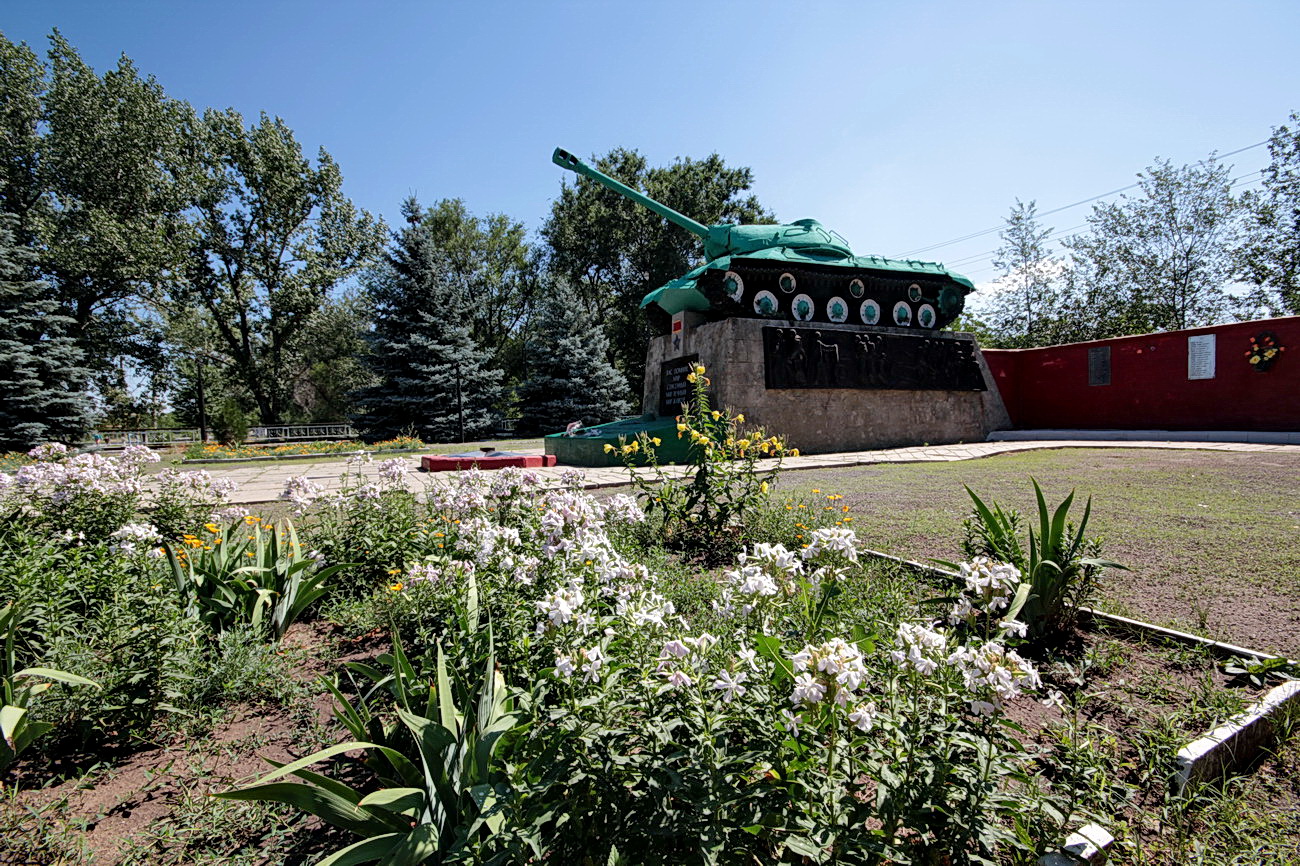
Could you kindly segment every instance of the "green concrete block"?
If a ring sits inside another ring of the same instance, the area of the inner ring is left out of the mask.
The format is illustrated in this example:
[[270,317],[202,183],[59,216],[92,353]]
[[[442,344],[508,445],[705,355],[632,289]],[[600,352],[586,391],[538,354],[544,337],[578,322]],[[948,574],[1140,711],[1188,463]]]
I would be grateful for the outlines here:
[[558,464],[587,467],[623,466],[623,461],[618,454],[604,451],[606,443],[616,448],[635,440],[640,432],[661,439],[662,444],[656,449],[659,464],[686,463],[690,447],[689,440],[678,438],[675,419],[646,415],[639,418],[622,420],[580,430],[577,435],[571,436],[560,433],[544,436],[545,454],[556,456]]

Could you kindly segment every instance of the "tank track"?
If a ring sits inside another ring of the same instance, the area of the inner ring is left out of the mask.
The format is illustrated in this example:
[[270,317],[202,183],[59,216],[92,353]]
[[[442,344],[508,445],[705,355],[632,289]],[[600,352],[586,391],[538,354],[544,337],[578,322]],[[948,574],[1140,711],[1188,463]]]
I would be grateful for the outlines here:
[[698,286],[719,318],[758,318],[809,322],[939,330],[952,322],[962,313],[967,287],[943,277],[827,265],[815,266],[733,258],[730,271],[710,269],[699,279]]

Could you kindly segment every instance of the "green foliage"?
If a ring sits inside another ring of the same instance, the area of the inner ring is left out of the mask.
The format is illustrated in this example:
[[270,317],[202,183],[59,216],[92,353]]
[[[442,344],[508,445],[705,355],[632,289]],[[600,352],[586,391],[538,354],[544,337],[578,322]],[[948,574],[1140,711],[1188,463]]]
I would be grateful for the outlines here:
[[[716,561],[727,559],[754,537],[748,523],[769,499],[771,484],[779,474],[781,459],[787,453],[797,456],[797,449],[788,449],[780,436],[767,436],[762,429],[743,429],[744,415],[712,409],[703,365],[687,376],[693,387],[691,400],[683,404],[676,435],[691,440],[685,476],[666,471],[658,464],[656,449],[661,444],[644,433],[617,449],[627,466],[647,465],[651,472],[630,474],[649,517],[658,520],[668,546]],[[759,460],[774,460],[761,467]]]
[[0,450],[25,450],[46,441],[75,441],[89,426],[90,405],[83,391],[89,373],[82,365],[84,355],[70,334],[74,321],[63,313],[50,285],[30,278],[36,269],[36,254],[15,241],[14,227],[17,221],[12,215],[0,214]]
[[1105,568],[1128,569],[1120,564],[1101,558],[1101,542],[1085,535],[1091,512],[1091,498],[1087,500],[1082,518],[1077,526],[1067,520],[1075,495],[1073,491],[1054,509],[1050,509],[1036,480],[1031,479],[1038,507],[1038,528],[1029,527],[1027,546],[1023,546],[1020,536],[1022,520],[1018,512],[995,503],[989,507],[970,487],[966,488],[974,504],[974,512],[968,520],[964,551],[967,556],[983,556],[1016,566],[1030,587],[1030,594],[1020,616],[1032,637],[1039,638],[1060,635],[1074,626],[1079,605],[1086,604],[1095,591],[1098,579]]
[[[644,371],[644,347],[649,336],[666,331],[667,320],[661,312],[640,309],[643,295],[699,265],[703,249],[700,239],[651,212],[587,178],[579,176],[572,186],[564,185],[540,234],[548,247],[548,268],[557,278],[568,278],[579,292],[587,315],[606,324],[617,362],[633,394],[640,392]],[[600,171],[705,224],[776,222],[753,195],[745,195],[754,182],[750,168],[730,167],[715,153],[703,159],[680,158],[670,166],[650,167],[641,153],[619,148],[590,161]]]
[[1251,299],[1272,316],[1300,314],[1300,112],[1292,112],[1289,117],[1290,126],[1282,125],[1274,129],[1269,141],[1270,163],[1263,171],[1262,191],[1246,193],[1242,201],[1249,212],[1247,241],[1242,247],[1239,260],[1240,270],[1258,287]]
[[[491,849],[505,822],[501,800],[509,792],[505,767],[498,752],[504,738],[522,722],[516,706],[520,696],[507,687],[496,669],[490,631],[482,674],[458,695],[441,650],[435,668],[437,687],[409,689],[416,676],[397,644],[388,658],[394,673],[377,679],[376,687],[389,683],[397,700],[395,724],[385,725],[372,714],[364,699],[359,700],[360,711],[336,692],[339,718],[358,739],[330,747],[283,766],[246,788],[216,795],[223,798],[290,803],[333,825],[360,835],[362,839],[321,861],[328,864],[377,862],[440,863],[480,858]],[[315,763],[358,748],[366,750],[365,766],[375,775],[379,788],[366,792],[306,769]],[[306,784],[277,781],[291,775],[301,778]],[[379,732],[378,743],[360,739]],[[385,744],[397,741],[404,749]]]
[[321,149],[314,168],[284,121],[263,114],[255,125],[246,126],[243,116],[232,110],[206,112],[195,133],[202,148],[194,230],[196,238],[185,281],[172,289],[173,328],[188,344],[210,343],[235,371],[256,405],[262,423],[281,422],[290,414],[296,378],[288,373],[301,367],[314,316],[318,317],[332,289],[372,260],[382,246],[383,223],[355,206],[341,193],[342,174],[328,153]]
[[173,580],[186,614],[202,621],[218,633],[240,625],[267,629],[276,642],[302,613],[329,590],[328,581],[344,567],[340,564],[321,569],[301,548],[295,527],[287,518],[278,524],[265,524],[253,517],[222,528],[208,523],[204,538],[187,534],[180,544],[168,543],[165,548]]
[[376,304],[375,327],[371,335],[370,368],[378,383],[358,394],[357,404],[363,412],[352,420],[371,440],[412,433],[429,442],[463,441],[491,430],[501,401],[501,371],[493,366],[490,352],[475,342],[470,324],[471,299],[467,289],[449,269],[422,210],[413,198],[402,205],[408,224],[398,235],[383,265],[371,274],[369,290]]
[[518,354],[518,331],[529,314],[536,289],[536,266],[527,242],[524,225],[502,214],[490,214],[484,217],[475,217],[460,199],[445,199],[435,202],[422,217],[447,272],[464,293],[473,341],[492,353],[494,365],[521,378],[530,362]]
[[551,283],[539,301],[537,314],[531,321],[525,347],[527,378],[520,389],[521,431],[559,432],[574,420],[589,426],[615,420],[630,411],[625,380],[608,360],[609,342],[602,322],[587,313],[578,296],[566,280],[558,280]]
[[216,407],[209,419],[214,437],[222,444],[229,447],[236,447],[242,444],[247,437],[250,429],[249,417],[235,397],[226,397]]
[[1087,233],[1069,239],[1071,312],[1089,325],[1074,339],[1090,339],[1218,323],[1230,319],[1233,304],[1224,289],[1234,275],[1236,249],[1240,242],[1241,211],[1230,191],[1230,167],[1210,158],[1199,164],[1177,167],[1167,160],[1158,160],[1139,176],[1139,192],[1135,196],[1121,195],[1118,201],[1094,205]]
[[53,730],[53,723],[33,719],[28,713],[34,699],[56,683],[100,688],[97,684],[87,679],[66,672],[44,667],[17,667],[17,654],[15,649],[19,628],[24,618],[23,613],[10,603],[0,607],[0,640],[4,641],[0,660],[0,775],[36,739]]
[[[1052,257],[1052,250],[1047,240],[1052,232],[1051,228],[1040,227],[1035,202],[1024,203],[1017,200],[1000,235],[1001,243],[993,263],[1002,272],[998,278],[999,288],[980,305],[989,333],[980,340],[987,345],[1014,348],[1049,345],[1070,341],[1069,319],[1059,281],[1062,263]],[[955,331],[968,329],[954,326]]]

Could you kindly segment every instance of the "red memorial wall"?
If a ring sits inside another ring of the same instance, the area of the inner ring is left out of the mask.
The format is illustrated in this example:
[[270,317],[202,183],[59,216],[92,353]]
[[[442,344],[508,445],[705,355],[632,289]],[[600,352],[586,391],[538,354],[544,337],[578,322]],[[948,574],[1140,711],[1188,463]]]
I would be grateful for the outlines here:
[[1024,429],[1103,429],[1300,431],[1300,316],[1281,318],[1024,350],[982,350],[1015,428]]

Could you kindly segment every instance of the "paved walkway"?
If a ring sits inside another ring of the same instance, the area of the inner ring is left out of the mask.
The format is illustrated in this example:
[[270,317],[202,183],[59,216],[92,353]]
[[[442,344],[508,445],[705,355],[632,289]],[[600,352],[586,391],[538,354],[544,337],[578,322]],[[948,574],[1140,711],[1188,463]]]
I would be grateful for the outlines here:
[[[1264,452],[1300,454],[1300,445],[1235,442],[1046,439],[1019,441],[1001,441],[948,445],[913,447],[801,456],[783,460],[784,470],[832,468],[878,464],[968,460],[1000,454],[1040,449],[1069,448],[1124,448],[1200,450],[1239,452]],[[377,478],[380,460],[366,465],[351,468],[341,461],[288,464],[269,462],[233,466],[207,465],[192,467],[207,469],[213,476],[233,479],[239,486],[230,500],[241,505],[277,501],[289,477],[305,476],[328,491],[339,490],[345,470],[362,473],[368,478]],[[623,486],[629,483],[629,470],[622,468],[587,468],[585,487],[591,489]],[[401,457],[410,467],[409,485],[414,489],[438,475],[418,474],[419,456]],[[542,476],[557,479],[567,466],[533,470]],[[685,467],[664,467],[665,472],[684,473]]]

